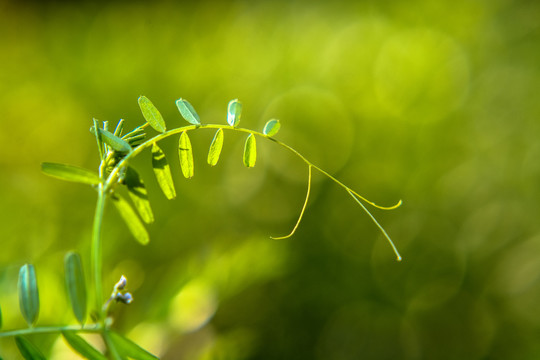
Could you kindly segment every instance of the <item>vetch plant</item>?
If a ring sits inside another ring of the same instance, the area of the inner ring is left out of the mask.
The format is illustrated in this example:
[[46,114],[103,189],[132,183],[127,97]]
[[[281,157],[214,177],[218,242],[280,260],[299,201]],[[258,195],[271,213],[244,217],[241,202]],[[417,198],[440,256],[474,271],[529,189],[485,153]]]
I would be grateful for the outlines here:
[[[399,261],[401,256],[387,233],[363,203],[385,210],[395,209],[401,205],[401,201],[390,207],[380,206],[368,200],[319,167],[288,145],[274,138],[281,126],[279,120],[273,119],[268,121],[261,132],[239,127],[242,113],[242,103],[236,99],[229,102],[227,110],[227,124],[203,124],[193,106],[185,99],[177,99],[176,104],[181,116],[190,124],[168,130],[161,114],[148,98],[140,96],[138,102],[146,122],[128,132],[124,132],[124,120],[120,120],[114,129],[110,129],[107,121],[101,123],[95,119],[90,130],[96,141],[100,162],[97,172],[70,165],[54,163],[42,163],[42,170],[45,174],[60,179],[90,185],[97,191],[97,203],[94,216],[91,244],[90,287],[86,283],[83,265],[79,253],[68,252],[64,259],[65,281],[69,302],[79,325],[37,326],[40,304],[36,272],[32,263],[22,266],[19,274],[18,291],[21,313],[28,324],[27,328],[0,332],[0,337],[13,337],[20,352],[25,359],[45,359],[44,355],[26,336],[31,334],[60,333],[75,352],[88,359],[105,359],[122,360],[128,358],[142,360],[158,358],[113,330],[111,303],[130,304],[134,298],[127,290],[129,281],[123,276],[117,282],[108,298],[104,299],[103,280],[102,227],[105,205],[110,201],[117,210],[135,239],[143,245],[148,244],[150,237],[144,224],[153,223],[154,217],[146,187],[138,172],[130,164],[131,160],[147,149],[151,152],[151,165],[160,188],[167,199],[175,199],[176,193],[173,178],[166,155],[158,144],[161,140],[178,135],[178,156],[183,176],[188,179],[194,177],[193,151],[189,134],[210,128],[216,131],[208,152],[207,161],[210,166],[215,166],[219,161],[226,131],[247,134],[242,159],[246,168],[254,167],[257,159],[257,138],[273,142],[293,153],[307,165],[308,173],[306,196],[297,221],[288,235],[271,237],[281,239],[290,238],[299,226],[309,200],[313,170],[317,171],[343,188],[368,215],[388,241]],[[85,333],[100,334],[106,348],[101,351],[93,347],[79,335]],[[126,187],[130,201],[123,197],[117,189]],[[152,136],[147,135],[148,130],[158,132]],[[90,307],[91,322],[87,319]],[[89,293],[92,305],[88,306]],[[0,310],[0,328],[2,319]]]

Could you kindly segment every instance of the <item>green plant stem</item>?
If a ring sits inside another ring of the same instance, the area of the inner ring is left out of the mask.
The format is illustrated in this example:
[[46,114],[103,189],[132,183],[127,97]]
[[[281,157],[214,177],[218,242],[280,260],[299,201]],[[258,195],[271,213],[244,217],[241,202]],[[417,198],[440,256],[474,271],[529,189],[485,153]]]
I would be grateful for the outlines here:
[[[216,124],[207,124],[205,125],[190,125],[170,130],[160,134],[152,138],[141,144],[121,160],[113,170],[106,181],[105,186],[106,191],[115,185],[118,177],[120,169],[127,165],[130,159],[136,156],[154,143],[176,134],[197,129],[221,129],[237,131],[255,135],[272,141],[288,150],[294,154],[307,164],[309,168],[311,177],[311,169],[314,168],[347,191],[347,192],[354,200],[360,204],[363,209],[382,232],[390,244],[399,262],[402,258],[390,237],[367,208],[360,202],[363,201],[377,208],[384,210],[391,210],[396,208],[403,204],[401,200],[396,204],[392,206],[380,206],[362,196],[327,172],[315,165],[292,147],[274,138],[259,132],[248,129]],[[306,199],[300,218],[302,217],[307,201]],[[298,225],[298,222],[293,230],[295,230]]]
[[91,333],[97,333],[101,332],[104,328],[98,324],[96,325],[91,325],[82,327],[78,325],[68,326],[54,326],[38,327],[21,329],[3,332],[0,333],[0,338],[3,337],[17,336],[24,335],[37,334],[56,333],[64,331],[73,331]]
[[101,183],[98,188],[98,196],[93,225],[91,249],[91,258],[93,281],[95,296],[95,309],[99,315],[98,316],[98,321],[103,321],[104,318],[102,310],[103,295],[102,286],[102,253],[101,232],[105,206],[106,200],[106,195],[104,186]]

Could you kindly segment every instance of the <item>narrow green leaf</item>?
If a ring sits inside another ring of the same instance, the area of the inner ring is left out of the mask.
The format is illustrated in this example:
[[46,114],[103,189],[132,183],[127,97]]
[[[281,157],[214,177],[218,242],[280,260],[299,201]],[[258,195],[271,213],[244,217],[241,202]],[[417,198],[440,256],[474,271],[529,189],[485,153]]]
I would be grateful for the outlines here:
[[179,153],[180,163],[183,175],[188,179],[194,177],[194,168],[192,146],[190,140],[186,131],[182,131],[179,141]]
[[128,193],[138,212],[143,221],[149,224],[154,221],[154,216],[150,204],[148,197],[148,193],[146,188],[142,179],[135,169],[128,167],[124,181],[128,189]]
[[100,135],[99,131],[95,130],[99,128],[98,124],[98,120],[94,118],[93,121],[94,126],[90,128],[90,131],[95,135],[99,154],[100,154],[100,159],[104,160],[105,154],[104,145]]
[[97,174],[89,170],[75,166],[65,164],[55,163],[50,163],[46,162],[41,164],[42,170],[43,173],[49,176],[57,178],[62,180],[87,184],[96,185],[102,182]]
[[254,167],[256,162],[256,158],[257,154],[256,149],[256,142],[255,137],[253,134],[249,134],[246,140],[244,149],[243,160],[244,165],[249,168],[250,167]]
[[25,360],[46,360],[45,356],[41,353],[37,347],[24,337],[20,336],[16,336],[15,341],[19,351]]
[[111,197],[116,208],[128,227],[130,231],[137,241],[144,245],[149,242],[149,236],[143,224],[135,212],[127,201],[122,197],[118,194],[115,194]]
[[85,278],[83,270],[81,258],[79,254],[75,252],[68,252],[64,259],[65,277],[65,281],[68,294],[72,309],[75,316],[81,325],[84,325],[87,309],[87,294]]
[[121,137],[122,131],[123,131],[124,119],[120,119],[119,122],[118,122],[113,134],[118,137]]
[[144,117],[149,124],[153,128],[157,131],[162,133],[166,131],[166,127],[165,122],[161,114],[149,99],[144,96],[140,96],[138,99],[138,102]]
[[101,137],[106,144],[110,146],[113,150],[124,153],[128,153],[132,151],[132,149],[128,142],[121,138],[113,134],[106,130],[100,129],[98,129],[100,133]]
[[209,149],[208,158],[207,160],[209,165],[214,166],[216,165],[219,159],[223,144],[224,138],[223,131],[220,127],[216,132]]
[[35,270],[32,264],[26,264],[21,267],[19,274],[18,290],[20,309],[23,316],[31,328],[37,320],[39,312],[39,295],[36,277]]
[[164,153],[161,149],[157,144],[158,143],[153,143],[152,148],[152,164],[156,178],[161,189],[166,197],[170,200],[176,198],[176,193],[173,180],[170,169],[170,167]]
[[114,344],[116,349],[120,354],[122,356],[128,357],[135,360],[154,360],[159,359],[132,341],[113,331],[108,331],[107,334],[109,338]]
[[227,121],[230,126],[235,127],[237,126],[240,121],[240,119],[242,111],[242,103],[237,99],[235,99],[230,101],[228,105],[227,116]]
[[62,334],[67,343],[72,347],[72,349],[85,358],[91,360],[108,360],[103,354],[93,347],[81,337],[76,334],[75,332],[71,331],[63,331]]
[[199,115],[197,113],[193,107],[187,100],[181,98],[176,101],[176,103],[177,107],[181,115],[185,120],[194,125],[199,125],[201,124]]
[[280,124],[279,120],[275,119],[270,119],[265,125],[263,129],[263,133],[268,136],[270,137],[275,135],[280,129]]
[[1,329],[3,324],[2,315],[1,306],[0,308],[0,329]]

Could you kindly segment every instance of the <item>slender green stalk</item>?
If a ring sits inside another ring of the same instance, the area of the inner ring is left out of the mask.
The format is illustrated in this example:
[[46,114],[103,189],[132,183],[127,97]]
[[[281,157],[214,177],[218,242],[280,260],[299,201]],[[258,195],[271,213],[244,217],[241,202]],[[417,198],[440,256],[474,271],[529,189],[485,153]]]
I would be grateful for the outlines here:
[[99,320],[103,320],[102,305],[103,301],[102,280],[102,254],[101,233],[106,199],[106,195],[103,184],[100,184],[98,188],[98,196],[93,225],[91,249],[91,261],[93,278],[92,278],[94,287],[95,297],[95,310],[98,312]]
[[58,333],[64,331],[73,331],[91,333],[100,333],[104,328],[100,325],[88,325],[86,326],[74,325],[71,326],[53,326],[41,327],[27,328],[10,331],[2,332],[0,334],[0,338],[3,337],[18,336],[22,335],[37,334]]
[[[309,169],[309,185],[311,182],[311,170],[314,168],[347,191],[352,198],[360,205],[381,231],[390,244],[397,257],[398,261],[401,261],[401,257],[391,239],[384,229],[362,203],[363,201],[377,208],[384,210],[391,210],[401,206],[402,202],[401,200],[393,206],[381,206],[365,198],[324,170],[314,164],[292,147],[274,138],[253,130],[248,129],[216,124],[207,124],[205,125],[190,125],[170,130],[160,134],[152,138],[141,144],[121,160],[113,170],[109,176],[105,184],[105,191],[111,188],[116,183],[120,169],[127,165],[130,159],[136,156],[145,149],[152,146],[152,144],[173,135],[197,129],[221,129],[237,131],[255,135],[272,141],[288,150],[294,154],[307,164]],[[307,196],[298,221],[289,236],[285,236],[285,238],[291,236],[297,228],[305,210],[309,194],[309,186]]]

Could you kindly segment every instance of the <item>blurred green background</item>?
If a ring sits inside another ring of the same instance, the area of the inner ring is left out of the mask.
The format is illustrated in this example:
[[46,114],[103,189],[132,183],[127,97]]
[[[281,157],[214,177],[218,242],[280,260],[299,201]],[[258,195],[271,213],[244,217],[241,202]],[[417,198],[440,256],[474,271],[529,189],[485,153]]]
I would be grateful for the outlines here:
[[[0,1],[0,160],[2,167],[0,179],[0,296],[5,330],[23,326],[16,295],[17,268],[28,261],[36,265],[42,304],[39,324],[76,323],[67,306],[63,282],[63,254],[72,249],[82,252],[87,266],[95,194],[90,188],[49,179],[40,173],[40,162],[55,161],[96,168],[95,141],[89,131],[93,117],[115,123],[123,117],[131,128],[143,122],[136,98],[146,94],[160,110],[171,128],[185,124],[173,103],[179,96],[190,100],[205,123],[224,123],[227,101],[238,97],[244,104],[242,126],[259,130],[269,118],[280,118],[283,127],[277,136],[360,193],[380,204],[405,203],[398,211],[373,211],[394,239],[404,258],[400,264],[373,223],[342,189],[315,172],[311,199],[303,222],[292,239],[273,242],[268,236],[286,234],[295,223],[306,189],[306,165],[275,145],[259,139],[259,158],[255,169],[244,169],[241,158],[244,137],[227,131],[223,155],[215,169],[204,164],[213,132],[202,130],[191,135],[195,153],[195,177],[188,181],[181,177],[173,139],[162,144],[174,169],[178,198],[169,202],[161,195],[151,171],[147,152],[134,162],[149,188],[157,221],[149,227],[152,240],[146,248],[134,242],[116,213],[108,207],[104,226],[105,288],[110,288],[125,273],[135,300],[131,306],[118,306],[115,327],[165,359],[540,359],[540,120],[540,2],[534,0],[376,1],[282,1],[262,2],[42,2]],[[74,359],[61,337],[33,337],[35,342],[54,359]],[[6,359],[17,359],[12,339],[0,340],[0,354]]]

